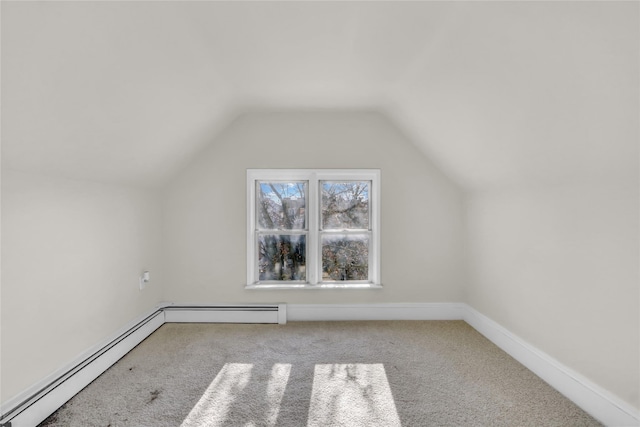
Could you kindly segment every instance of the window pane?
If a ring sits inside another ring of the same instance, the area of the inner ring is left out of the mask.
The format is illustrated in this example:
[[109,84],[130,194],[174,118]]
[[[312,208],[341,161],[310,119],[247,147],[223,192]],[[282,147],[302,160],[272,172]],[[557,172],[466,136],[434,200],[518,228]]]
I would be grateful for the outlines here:
[[369,235],[324,235],[322,239],[322,281],[368,280]]
[[369,199],[370,181],[344,181],[340,182],[332,181],[321,181],[322,196],[321,194],[322,229],[369,229]]
[[258,238],[258,255],[259,281],[306,281],[306,236],[302,235],[273,235],[260,235]]
[[307,183],[302,181],[296,182],[273,182],[257,181],[256,201],[257,209],[256,215],[259,229],[275,230],[276,229],[306,229],[306,205]]

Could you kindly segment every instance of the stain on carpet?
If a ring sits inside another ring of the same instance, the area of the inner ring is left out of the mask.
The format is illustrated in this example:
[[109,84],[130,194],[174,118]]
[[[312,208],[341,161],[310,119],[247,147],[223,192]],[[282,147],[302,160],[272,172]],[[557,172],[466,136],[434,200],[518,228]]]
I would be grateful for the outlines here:
[[150,400],[146,403],[149,404],[150,404],[158,398],[161,393],[161,390],[153,390],[155,391],[151,391],[150,394],[151,395]]

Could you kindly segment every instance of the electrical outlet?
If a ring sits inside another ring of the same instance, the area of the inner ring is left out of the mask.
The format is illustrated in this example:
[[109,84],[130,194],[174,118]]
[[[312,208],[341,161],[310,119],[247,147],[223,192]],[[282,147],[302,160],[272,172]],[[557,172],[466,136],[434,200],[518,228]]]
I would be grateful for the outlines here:
[[143,290],[148,282],[150,281],[150,275],[149,271],[144,271],[141,276],[140,275],[139,282],[140,290]]

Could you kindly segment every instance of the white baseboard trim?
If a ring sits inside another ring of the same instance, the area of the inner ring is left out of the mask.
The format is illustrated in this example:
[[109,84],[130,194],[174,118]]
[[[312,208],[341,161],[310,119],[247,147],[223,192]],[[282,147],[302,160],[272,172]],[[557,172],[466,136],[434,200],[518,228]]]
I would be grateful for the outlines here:
[[3,404],[1,411],[0,427],[8,426],[15,427],[33,427],[39,424],[131,350],[165,323],[164,314],[161,307],[133,322],[108,339],[85,352],[68,365],[55,372],[19,395]]
[[378,303],[374,304],[287,304],[287,320],[292,321],[333,321],[366,320],[462,320],[464,313],[464,304],[456,303]]
[[463,320],[503,350],[605,425],[614,427],[631,426],[640,426],[640,416],[636,409],[543,352],[535,348],[503,327],[466,304],[460,303],[381,303],[375,304],[302,304],[242,305],[251,309],[238,311],[237,307],[164,304],[121,330],[110,339],[84,353],[71,363],[1,406],[0,427],[33,427],[41,422],[162,325],[168,322],[204,322],[285,323],[290,321],[385,320]]
[[640,425],[640,413],[633,407],[569,368],[550,356],[529,344],[500,325],[464,303],[464,320],[471,326],[507,353],[595,418],[607,426],[618,427]]
[[640,426],[640,416],[637,410],[602,388],[521,339],[494,321],[483,315],[466,304],[460,303],[385,303],[380,304],[289,304],[287,317],[289,321],[386,320],[463,320],[507,353],[598,420],[608,426],[616,427],[631,426]]

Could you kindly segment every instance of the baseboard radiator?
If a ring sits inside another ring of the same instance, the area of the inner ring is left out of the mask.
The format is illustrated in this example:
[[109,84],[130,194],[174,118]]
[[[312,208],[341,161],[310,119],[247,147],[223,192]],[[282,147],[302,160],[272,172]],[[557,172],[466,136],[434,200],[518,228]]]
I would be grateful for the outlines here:
[[261,323],[286,324],[286,304],[257,305],[169,305],[162,305],[149,314],[137,320],[119,332],[112,338],[89,350],[68,365],[4,404],[0,410],[0,427],[33,427],[39,424],[161,326],[165,323]]
[[164,323],[164,313],[158,309],[118,333],[111,339],[86,352],[73,362],[3,405],[0,421],[0,427],[35,427],[61,406],[152,333]]
[[282,324],[286,323],[286,304],[278,304],[264,305],[252,304],[250,305],[209,305],[205,306],[193,305],[169,305],[164,308],[165,316],[165,322],[170,323],[275,323]]

